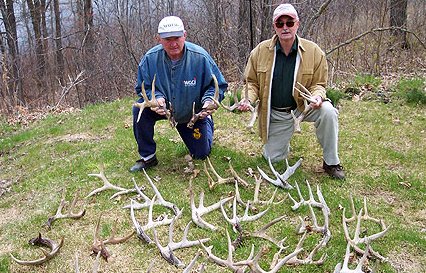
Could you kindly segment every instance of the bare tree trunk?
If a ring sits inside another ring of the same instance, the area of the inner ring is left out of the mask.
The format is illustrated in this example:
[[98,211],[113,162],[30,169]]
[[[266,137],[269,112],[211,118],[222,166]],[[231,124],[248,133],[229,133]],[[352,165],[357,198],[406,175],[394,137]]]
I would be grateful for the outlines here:
[[45,52],[42,30],[42,17],[41,13],[42,9],[41,3],[39,1],[27,0],[27,4],[30,12],[32,21],[35,40],[36,49],[37,71],[37,75],[36,80],[39,92],[43,92],[46,88],[45,82],[46,78],[46,50]]
[[261,25],[260,28],[260,41],[262,41],[270,38],[271,37],[272,29],[272,15],[273,11],[272,4],[272,0],[262,0],[261,3],[261,9],[259,13],[259,20]]
[[[406,27],[407,21],[407,8],[408,0],[391,0],[390,3],[390,26],[393,27],[400,27],[402,28]],[[409,46],[407,42],[407,36],[405,32],[397,30],[396,30],[392,32],[392,33],[396,41],[401,43],[401,47],[404,48],[409,48]]]
[[252,24],[249,22],[253,19],[250,15],[252,7],[250,7],[250,0],[239,0],[239,9],[237,38],[238,56],[238,67],[242,68],[245,67],[248,55],[247,52],[250,52],[254,46],[254,34],[252,28]]
[[53,0],[54,11],[55,23],[55,43],[56,47],[55,56],[57,69],[56,70],[56,76],[59,80],[62,86],[63,84],[64,86],[64,59],[62,51],[62,41],[61,18],[61,14],[59,8],[59,0]]
[[0,7],[6,32],[6,37],[9,53],[10,59],[6,58],[7,52],[2,43],[3,56],[4,60],[4,69],[7,69],[8,75],[9,75],[6,82],[4,82],[8,91],[8,98],[12,107],[19,105],[24,105],[26,104],[22,88],[22,80],[19,74],[20,69],[19,52],[17,34],[17,28],[16,21],[13,4],[13,0],[7,0],[4,3],[4,0],[0,0]]

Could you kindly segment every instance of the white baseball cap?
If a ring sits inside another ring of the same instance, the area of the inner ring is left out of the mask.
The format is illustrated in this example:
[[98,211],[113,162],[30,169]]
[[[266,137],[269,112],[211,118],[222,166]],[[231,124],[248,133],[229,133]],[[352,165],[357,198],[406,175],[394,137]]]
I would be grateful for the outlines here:
[[284,15],[289,16],[294,19],[299,20],[298,14],[295,8],[290,4],[281,4],[274,10],[273,17],[273,22],[275,23],[277,19]]
[[182,21],[179,17],[173,16],[168,16],[163,18],[160,22],[158,26],[158,33],[160,37],[161,38],[176,37],[180,37],[184,35],[185,29],[184,31],[184,26]]

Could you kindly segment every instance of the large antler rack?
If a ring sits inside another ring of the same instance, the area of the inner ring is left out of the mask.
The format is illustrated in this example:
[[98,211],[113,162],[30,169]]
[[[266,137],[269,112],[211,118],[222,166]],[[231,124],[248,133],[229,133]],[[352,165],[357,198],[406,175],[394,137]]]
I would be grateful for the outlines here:
[[137,237],[143,241],[149,244],[153,242],[151,238],[144,232],[146,231],[162,225],[168,225],[172,222],[174,218],[178,217],[182,214],[182,210],[179,210],[179,214],[178,214],[172,218],[168,218],[168,214],[155,221],[153,219],[153,206],[155,202],[156,196],[154,196],[150,203],[150,205],[148,215],[148,223],[143,226],[140,225],[135,216],[133,206],[134,201],[132,199],[131,201],[131,205],[130,210],[131,218],[137,234]]
[[287,159],[285,159],[286,165],[286,170],[283,174],[279,174],[274,168],[271,162],[271,158],[268,158],[268,160],[269,166],[272,172],[275,176],[275,180],[270,178],[265,172],[258,167],[257,167],[259,172],[264,179],[276,186],[281,188],[288,189],[293,189],[293,186],[290,185],[287,180],[290,178],[301,164],[303,160],[301,157],[293,166],[290,166]]
[[[144,85],[144,80],[142,83],[141,87],[142,89],[141,94],[144,100],[142,103],[136,102],[132,105],[135,107],[139,108],[139,112],[138,114],[137,121],[135,122],[139,122],[142,113],[144,109],[144,108],[151,107],[149,108],[155,107],[159,107],[158,101],[156,100],[155,93],[155,87],[156,75],[155,73],[151,86],[151,99],[148,99]],[[166,116],[172,128],[176,126],[176,122],[175,122],[171,112],[164,104],[164,109],[166,113]]]
[[213,74],[212,73],[213,82],[214,80],[215,90],[214,96],[212,99],[213,103],[202,109],[199,113],[195,113],[195,102],[193,102],[193,115],[189,122],[187,123],[187,127],[191,129],[192,129],[194,125],[198,120],[203,112],[205,112],[211,110],[215,110],[220,106],[219,97],[219,88],[217,79],[215,75]]
[[[382,237],[386,234],[390,227],[386,227],[385,223],[381,220],[369,216],[366,202],[366,198],[364,197],[363,209],[361,208],[357,216],[355,209],[353,199],[351,195],[351,205],[353,216],[347,219],[345,213],[345,208],[343,208],[342,218],[342,222],[346,241],[351,244],[355,251],[362,255],[366,252],[360,248],[357,244],[369,244],[374,241]],[[370,220],[379,224],[381,228],[380,232],[361,238],[360,236],[361,232],[361,220]],[[357,220],[353,239],[350,237],[349,232],[347,224],[354,221]],[[370,255],[382,261],[387,261],[387,259],[372,249],[370,244],[369,253]]]
[[314,103],[318,102],[314,99],[313,99],[312,95],[309,90],[304,87],[303,85],[298,82],[296,83],[300,88],[299,90],[296,86],[294,88],[300,95],[304,100],[304,110],[297,118],[295,115],[293,110],[291,110],[291,114],[293,118],[294,122],[294,132],[297,133],[301,133],[301,125],[300,127],[301,122],[305,119],[306,115],[312,110],[312,107],[307,102]]
[[[144,168],[143,171],[146,177],[158,200],[154,202],[156,203],[155,204],[161,205],[168,208],[173,211],[174,215],[179,215],[180,211],[176,204],[173,203],[165,200],[162,196],[160,192],[152,180],[146,172]],[[133,209],[140,209],[145,207],[149,207],[153,201],[146,196],[140,189],[137,185],[135,181],[133,180],[135,187],[136,191],[138,192],[139,196],[143,198],[146,201],[143,203],[139,203],[134,200],[132,201],[133,203]],[[131,208],[128,205],[123,208]]]
[[262,227],[256,231],[254,232],[249,234],[250,236],[255,237],[261,238],[269,241],[275,245],[280,249],[286,249],[287,247],[283,245],[287,238],[286,237],[280,240],[273,238],[266,233],[266,232],[269,228],[277,223],[278,223],[285,218],[286,218],[286,214],[276,218]]
[[234,197],[232,196],[228,197],[221,200],[209,206],[205,207],[204,204],[204,192],[201,192],[200,195],[199,203],[198,207],[196,207],[194,199],[194,195],[192,187],[192,180],[190,180],[190,195],[191,211],[192,221],[198,226],[202,228],[205,228],[210,229],[214,231],[217,230],[217,227],[207,222],[203,219],[202,220],[202,216],[208,213],[220,208],[221,204],[225,203],[229,201]]
[[63,239],[62,237],[59,243],[59,244],[53,240],[52,240],[48,238],[43,238],[39,232],[39,236],[34,238],[29,241],[29,244],[38,246],[42,246],[46,247],[50,249],[50,252],[48,252],[42,248],[40,248],[44,255],[45,256],[34,260],[21,260],[16,258],[10,253],[11,258],[17,263],[21,265],[31,266],[38,265],[42,264],[48,261],[54,257],[59,253],[59,251],[63,244]]
[[57,209],[56,214],[48,218],[47,222],[46,223],[46,227],[50,229],[54,221],[61,219],[67,218],[74,219],[78,219],[84,216],[86,210],[83,208],[80,212],[76,213],[73,212],[74,209],[78,199],[79,191],[76,191],[74,197],[73,201],[72,201],[68,211],[68,213],[63,213],[63,210],[66,205],[65,196],[65,191],[63,191],[61,200],[60,204]]
[[160,252],[162,257],[168,262],[173,265],[177,267],[185,267],[184,263],[178,258],[174,254],[173,252],[178,249],[191,247],[199,244],[204,243],[210,240],[210,238],[205,238],[197,240],[192,241],[187,239],[187,234],[188,236],[189,229],[191,222],[188,223],[185,228],[183,237],[181,241],[177,242],[173,242],[173,232],[175,220],[179,217],[175,216],[170,224],[169,229],[169,238],[167,246],[162,246],[159,241],[155,228],[153,228],[154,240],[155,243]]
[[110,244],[117,244],[122,243],[126,241],[134,235],[134,231],[131,232],[127,235],[123,237],[116,237],[116,230],[117,218],[114,222],[112,229],[111,234],[109,238],[105,240],[102,240],[99,236],[99,232],[101,215],[100,215],[95,226],[94,233],[94,240],[91,249],[95,255],[96,254],[101,253],[100,255],[107,261],[110,256],[109,252],[106,248],[105,245]]
[[237,199],[238,198],[234,197],[232,211],[232,218],[229,218],[223,206],[223,204],[221,204],[221,210],[224,217],[226,221],[232,225],[234,232],[237,232],[237,226],[239,226],[241,222],[254,221],[262,217],[269,209],[269,207],[263,211],[251,216],[248,215],[248,211],[250,207],[250,202],[247,202],[247,204],[245,210],[244,215],[240,217],[240,216],[237,215]]
[[[233,261],[233,253],[235,249],[232,245],[231,239],[229,233],[227,229],[225,229],[227,239],[228,251],[228,255],[226,260],[225,260],[214,255],[212,251],[213,246],[206,247],[203,243],[201,243],[202,247],[207,254],[209,260],[220,266],[225,267],[229,269],[233,272],[237,272],[242,273],[247,269],[247,265],[243,264],[244,265],[236,265],[238,264]],[[252,247],[251,251],[247,260],[251,260],[254,254],[254,245],[252,245]]]
[[127,189],[111,184],[106,177],[104,171],[104,165],[105,164],[101,163],[99,169],[100,167],[100,172],[97,174],[87,174],[90,176],[97,177],[103,181],[104,185],[101,187],[94,190],[88,194],[85,198],[87,198],[91,197],[91,196],[106,190],[114,190],[118,192],[116,193],[109,198],[113,199],[118,196],[132,192],[136,191],[135,190],[134,188],[130,189]]

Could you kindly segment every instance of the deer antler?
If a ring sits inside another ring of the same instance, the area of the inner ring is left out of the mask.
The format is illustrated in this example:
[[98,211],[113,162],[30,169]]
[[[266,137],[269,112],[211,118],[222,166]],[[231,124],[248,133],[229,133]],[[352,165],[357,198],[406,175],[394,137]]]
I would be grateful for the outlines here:
[[41,233],[39,233],[39,236],[31,239],[28,243],[32,245],[48,247],[50,249],[50,253],[41,248],[42,253],[43,251],[44,257],[33,260],[20,260],[14,257],[13,254],[10,254],[11,258],[17,263],[21,265],[28,265],[26,266],[38,265],[42,264],[51,259],[58,254],[59,251],[63,244],[63,239],[62,237],[59,243],[59,244],[52,240],[48,238],[42,238]]
[[[188,266],[184,269],[183,273],[189,273],[193,272],[192,269],[194,267],[195,263],[201,254],[199,250],[196,255],[191,261]],[[204,263],[200,265],[200,266],[196,272],[199,273],[205,272],[204,271]]]
[[218,229],[218,228],[202,219],[203,215],[220,208],[221,204],[227,202],[233,198],[232,196],[218,201],[218,202],[207,207],[204,206],[204,192],[200,192],[200,196],[198,208],[195,206],[194,195],[192,187],[192,180],[190,180],[190,195],[191,211],[192,221],[198,226],[202,228],[207,228],[213,230],[213,231]]
[[295,90],[299,92],[300,96],[304,99],[304,110],[297,118],[295,115],[293,110],[291,110],[291,114],[293,118],[294,122],[294,132],[297,133],[301,133],[301,125],[300,127],[301,122],[305,119],[306,115],[312,110],[312,107],[307,103],[309,102],[314,103],[318,102],[314,99],[313,99],[312,95],[303,85],[298,82],[296,84],[301,88],[299,89],[295,87],[294,88]]
[[[347,223],[351,222],[355,220],[354,214],[351,218],[346,218],[345,213],[345,208],[343,209],[342,222],[346,241],[354,248],[357,253],[364,254],[364,251],[358,247],[358,244],[363,243],[369,243],[377,239],[382,237],[386,234],[389,229],[384,223],[384,222],[371,217],[366,212],[363,216],[363,209],[360,209],[360,212],[358,213],[356,227],[354,235],[354,239],[350,238]],[[380,224],[382,231],[371,235],[360,238],[361,228],[361,220],[371,220],[375,222]],[[374,250],[370,246],[369,253],[373,256],[381,260],[382,261],[386,261],[387,259]],[[364,208],[366,208],[366,200],[364,197]],[[351,201],[353,205],[353,200],[351,200]]]
[[[201,245],[204,250],[207,254],[209,260],[220,266],[228,268],[232,270],[232,272],[244,272],[247,267],[246,265],[237,265],[233,260],[233,256],[234,248],[232,245],[231,239],[229,233],[227,229],[225,229],[228,245],[228,256],[226,260],[220,258],[216,256],[212,253],[212,250],[213,246],[206,247],[202,242]],[[254,245],[252,245],[252,248],[249,257],[248,256],[247,260],[253,259],[252,258],[254,254]]]
[[212,98],[213,104],[208,105],[207,107],[202,109],[199,113],[195,113],[195,102],[193,102],[193,115],[189,122],[187,123],[187,127],[191,129],[192,129],[197,120],[200,118],[201,113],[211,110],[215,110],[216,109],[220,106],[219,97],[219,88],[217,79],[215,75],[213,74],[212,73],[213,82],[214,80],[215,90],[214,97]]
[[134,200],[131,200],[131,206],[130,208],[131,218],[137,233],[138,238],[145,242],[149,244],[153,242],[150,238],[145,232],[145,231],[156,227],[162,225],[168,225],[172,222],[175,217],[180,217],[181,213],[182,215],[182,210],[179,211],[179,214],[174,217],[169,219],[167,215],[162,219],[157,221],[153,221],[153,204],[154,206],[156,196],[154,196],[150,204],[148,216],[148,223],[142,227],[136,219],[134,213],[133,204]]
[[101,187],[94,190],[88,194],[85,198],[87,198],[100,192],[110,189],[118,191],[117,193],[110,197],[110,199],[112,199],[119,195],[126,194],[132,192],[136,191],[135,190],[134,188],[130,189],[127,189],[117,186],[114,185],[109,182],[104,173],[104,166],[102,162],[100,165],[100,173],[96,174],[89,174],[87,175],[96,177],[100,178],[103,182],[105,184]]
[[311,187],[308,181],[306,179],[306,183],[308,188],[309,195],[309,199],[305,200],[302,195],[299,187],[297,182],[295,182],[296,188],[300,199],[299,203],[288,193],[289,198],[293,201],[294,205],[292,207],[293,210],[297,210],[300,206],[305,205],[309,205],[323,209],[324,207],[327,211],[328,216],[330,213],[330,211],[328,207],[320,189],[319,185],[317,185],[317,195],[320,201],[319,202],[315,200],[312,191]]
[[169,202],[164,199],[159,191],[155,185],[152,180],[148,175],[145,170],[144,168],[143,171],[151,186],[155,194],[155,195],[158,199],[158,203],[165,207],[166,207],[172,210],[176,216],[177,215],[180,214],[180,211],[178,207],[173,203]]
[[[151,199],[146,196],[142,191],[141,189],[145,188],[144,186],[138,187],[138,186],[134,178],[132,178],[133,183],[136,191],[140,197],[144,200],[144,203],[140,203],[134,200],[133,201],[133,209],[141,209],[147,207],[149,207],[151,204]],[[131,208],[131,205],[127,205],[122,208],[128,209],[126,208]],[[156,204],[160,204],[157,200]]]
[[273,225],[279,222],[286,217],[286,215],[282,215],[282,216],[276,218],[262,227],[256,231],[250,234],[250,236],[255,237],[262,238],[267,240],[276,245],[278,248],[283,249],[288,248],[284,246],[284,243],[287,238],[286,237],[283,239],[279,241],[266,234],[267,229],[271,227]]
[[174,223],[178,217],[174,217],[169,227],[169,241],[166,247],[161,245],[158,239],[157,234],[155,228],[153,229],[154,237],[154,241],[161,254],[162,257],[171,264],[172,264],[178,267],[183,267],[185,266],[182,261],[175,256],[173,252],[178,249],[190,247],[204,243],[210,240],[210,238],[206,238],[198,240],[192,241],[188,240],[187,237],[189,229],[191,222],[189,222],[186,226],[182,240],[179,242],[173,242],[173,233]]
[[269,209],[269,207],[265,210],[249,217],[248,212],[250,206],[250,202],[247,202],[246,208],[243,216],[241,217],[237,216],[237,201],[236,197],[234,197],[233,206],[233,214],[232,219],[228,217],[223,206],[223,204],[221,204],[221,210],[223,215],[227,222],[229,222],[233,227],[234,232],[238,232],[236,230],[236,226],[240,224],[241,222],[254,221],[262,217]]
[[279,174],[274,168],[271,162],[271,158],[268,158],[269,167],[275,176],[276,178],[275,180],[271,179],[268,175],[258,167],[257,167],[259,172],[263,178],[271,183],[276,186],[282,188],[287,189],[291,189],[293,188],[287,181],[294,173],[301,164],[303,159],[301,158],[292,166],[290,166],[287,159],[285,159],[286,165],[286,170],[283,174]]
[[369,250],[369,245],[367,245],[366,250],[364,253],[357,266],[356,269],[352,270],[348,268],[348,266],[350,255],[350,248],[351,244],[348,242],[345,254],[343,265],[343,268],[341,263],[338,263],[335,268],[334,273],[367,273],[363,271],[362,272],[362,267],[364,264],[366,262]]
[[126,241],[134,235],[134,231],[133,231],[126,236],[120,238],[116,238],[116,228],[117,218],[114,222],[112,229],[111,234],[109,238],[105,240],[100,239],[99,236],[99,232],[101,215],[100,215],[97,221],[94,231],[94,240],[91,249],[95,255],[96,254],[101,253],[100,255],[107,261],[110,256],[110,255],[108,251],[105,246],[107,244],[117,244],[122,243]]
[[224,178],[221,177],[214,168],[209,158],[210,157],[207,157],[207,161],[212,172],[216,177],[217,181],[214,180],[207,169],[206,163],[205,161],[203,162],[204,166],[204,170],[207,176],[208,176],[208,180],[209,188],[212,189],[217,185],[224,184],[234,183],[234,177]]
[[256,181],[255,188],[254,196],[252,204],[264,204],[268,205],[273,204],[277,205],[282,203],[284,200],[285,199],[280,200],[282,201],[274,202],[276,194],[278,190],[278,188],[276,188],[271,197],[268,201],[265,201],[259,200],[260,187],[262,180],[262,176],[256,177],[258,176],[254,175],[255,181]]
[[[261,268],[258,262],[259,262],[260,257],[264,255],[268,250],[268,248],[264,246],[254,258],[250,258],[244,261],[239,262],[234,264],[237,265],[247,265],[250,269],[252,273],[274,273],[278,272],[281,268],[283,266],[292,258],[300,253],[303,249],[304,248],[300,248],[295,250],[294,251],[283,258],[278,260],[278,262],[272,267],[270,271],[266,271]],[[278,251],[280,252],[283,250],[281,249]]]
[[[312,249],[312,250],[305,258],[301,259],[297,257],[297,255],[294,256],[287,261],[286,264],[291,265],[312,264],[318,265],[322,265],[327,255],[325,252],[318,260],[314,260],[313,256],[314,257],[319,249],[326,245],[326,240],[329,240],[324,238]],[[307,231],[306,230],[303,234],[296,247],[296,251],[303,248],[302,247],[307,235]]]
[[137,121],[138,122],[139,122],[141,115],[145,107],[154,107],[158,106],[158,102],[156,101],[155,92],[155,86],[156,74],[155,74],[152,82],[151,89],[151,100],[148,99],[144,85],[144,80],[142,83],[141,88],[142,86],[142,91],[141,93],[144,100],[142,103],[141,103],[136,102],[132,105],[140,109],[138,114]]
[[80,191],[76,191],[75,194],[74,198],[70,206],[69,211],[69,212],[64,214],[62,211],[66,204],[65,197],[65,191],[63,191],[62,196],[62,198],[55,215],[48,218],[47,223],[46,221],[46,226],[50,229],[54,221],[58,220],[59,219],[69,218],[74,219],[78,219],[84,216],[85,214],[85,209],[83,209],[79,212],[77,213],[73,213],[78,197]]

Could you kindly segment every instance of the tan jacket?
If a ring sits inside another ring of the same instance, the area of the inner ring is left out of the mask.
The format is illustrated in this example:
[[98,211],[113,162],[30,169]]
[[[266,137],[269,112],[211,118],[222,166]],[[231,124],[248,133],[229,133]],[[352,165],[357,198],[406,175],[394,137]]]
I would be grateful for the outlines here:
[[[254,48],[250,54],[245,70],[245,77],[247,80],[249,91],[249,100],[253,103],[259,100],[258,117],[259,133],[263,143],[267,143],[269,129],[270,105],[271,105],[270,98],[272,83],[272,77],[275,64],[275,57],[276,53],[275,48],[278,36],[274,35],[271,39],[263,41]],[[298,40],[298,51],[296,59],[296,63],[293,86],[298,82],[304,86],[314,95],[318,95],[325,99],[326,97],[326,86],[328,74],[328,69],[325,55],[318,45],[311,41],[296,36]],[[304,103],[298,92],[293,90],[293,96],[297,104],[297,108],[302,112],[304,109]]]

